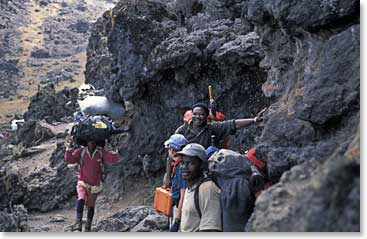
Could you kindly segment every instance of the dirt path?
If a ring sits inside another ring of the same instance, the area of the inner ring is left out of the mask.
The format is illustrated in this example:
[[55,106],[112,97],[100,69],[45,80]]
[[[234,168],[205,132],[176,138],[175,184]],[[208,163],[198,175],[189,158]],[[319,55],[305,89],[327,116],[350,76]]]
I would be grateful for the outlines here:
[[[152,189],[147,180],[143,179],[138,181],[134,182],[134,186],[126,190],[128,192],[123,197],[116,201],[111,201],[102,193],[97,200],[95,214],[93,222],[93,226],[100,219],[107,217],[130,206],[152,205]],[[29,219],[28,224],[33,232],[41,231],[56,232],[63,232],[65,228],[72,224],[75,220],[76,210],[75,212],[76,197],[64,205],[64,208],[45,213],[38,212],[29,214]],[[86,218],[86,208],[83,215],[84,222]]]

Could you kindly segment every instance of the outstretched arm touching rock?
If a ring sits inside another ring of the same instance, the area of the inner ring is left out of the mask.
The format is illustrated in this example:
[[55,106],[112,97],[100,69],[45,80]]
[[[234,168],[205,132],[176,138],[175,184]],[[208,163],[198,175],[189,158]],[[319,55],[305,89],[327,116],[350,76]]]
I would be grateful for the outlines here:
[[265,107],[264,109],[259,112],[255,118],[241,119],[236,119],[235,121],[235,125],[237,129],[242,128],[244,128],[254,123],[257,123],[262,121],[263,119],[263,114],[265,113],[266,109]]

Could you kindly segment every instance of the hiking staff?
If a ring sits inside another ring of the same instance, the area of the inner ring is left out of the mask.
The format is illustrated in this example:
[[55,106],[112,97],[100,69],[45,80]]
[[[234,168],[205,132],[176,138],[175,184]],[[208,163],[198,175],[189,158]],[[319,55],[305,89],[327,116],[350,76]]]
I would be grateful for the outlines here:
[[116,15],[114,13],[112,7],[109,12],[109,13],[111,20],[111,32],[114,28],[116,23]]
[[209,115],[212,121],[216,121],[216,115],[215,115],[216,113],[214,108],[214,104],[215,104],[212,92],[212,86],[210,85],[208,86],[209,98]]

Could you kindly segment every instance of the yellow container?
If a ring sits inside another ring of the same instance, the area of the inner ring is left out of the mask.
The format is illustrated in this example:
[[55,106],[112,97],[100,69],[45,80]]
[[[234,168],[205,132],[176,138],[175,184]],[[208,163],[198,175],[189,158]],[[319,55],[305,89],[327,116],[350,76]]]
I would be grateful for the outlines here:
[[161,212],[167,216],[172,217],[172,193],[171,188],[167,188],[158,187],[155,191],[154,203],[154,207],[157,211]]

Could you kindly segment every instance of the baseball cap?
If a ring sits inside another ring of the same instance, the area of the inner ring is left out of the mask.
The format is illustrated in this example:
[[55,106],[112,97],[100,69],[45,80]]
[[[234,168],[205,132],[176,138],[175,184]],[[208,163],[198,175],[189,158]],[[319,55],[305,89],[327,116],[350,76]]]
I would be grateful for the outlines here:
[[184,146],[188,144],[188,140],[181,134],[172,134],[169,139],[164,142],[165,149],[166,148],[171,147],[176,151],[177,151],[181,150]]
[[206,150],[206,155],[208,159],[213,153],[214,153],[219,150],[217,149],[219,148],[217,148],[214,146],[209,146]]
[[187,145],[182,149],[182,150],[176,153],[175,152],[175,156],[184,155],[193,157],[197,157],[201,159],[203,162],[207,161],[205,150],[205,149],[202,145],[195,143],[191,143]]

